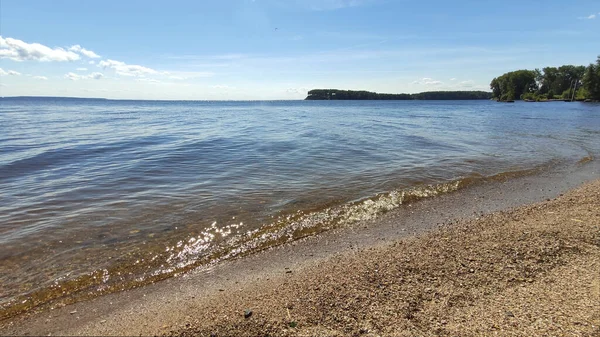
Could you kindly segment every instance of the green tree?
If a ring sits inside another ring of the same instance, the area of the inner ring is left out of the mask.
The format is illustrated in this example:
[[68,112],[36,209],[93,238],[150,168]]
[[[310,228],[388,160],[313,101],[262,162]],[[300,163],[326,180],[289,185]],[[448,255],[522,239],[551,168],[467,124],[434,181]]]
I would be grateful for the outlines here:
[[599,55],[595,64],[591,64],[586,68],[585,73],[583,77],[583,83],[584,87],[588,94],[588,98],[595,100],[600,100],[600,57]]
[[499,98],[502,100],[511,100],[520,99],[524,94],[537,92],[538,86],[536,79],[537,75],[536,71],[528,70],[519,70],[507,73],[506,73],[499,77],[493,79],[489,86],[492,89],[494,97]]
[[583,87],[578,90],[577,89],[576,98],[578,100],[582,100],[586,99],[590,97],[589,92],[585,89],[587,88]]
[[500,81],[496,78],[495,78],[491,81],[490,85],[493,95],[493,97],[499,98],[500,97],[502,93],[500,85]]
[[553,87],[556,80],[558,76],[558,69],[555,67],[546,67],[542,69],[543,73],[542,77],[541,78],[541,84],[539,87],[539,93],[542,94],[547,94],[551,91],[554,92]]
[[570,93],[565,95],[568,99],[572,93],[573,88],[582,86],[582,80],[585,70],[585,66],[564,65],[559,67],[544,67],[540,73],[537,69],[537,78],[536,78],[539,87],[538,94],[547,94],[549,98],[555,95],[564,94],[567,90]]

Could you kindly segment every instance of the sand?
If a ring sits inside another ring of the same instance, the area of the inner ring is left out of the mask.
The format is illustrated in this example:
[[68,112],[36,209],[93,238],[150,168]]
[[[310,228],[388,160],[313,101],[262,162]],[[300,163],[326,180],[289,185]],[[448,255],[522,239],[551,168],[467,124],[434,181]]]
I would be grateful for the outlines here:
[[[503,335],[600,336],[600,179],[565,192],[580,183],[550,176],[516,179],[429,200],[405,207],[372,223],[360,223],[353,227],[332,232],[149,286],[63,307],[59,305],[0,322],[0,335],[150,335],[154,334],[224,336],[431,336],[435,335],[470,336]],[[598,165],[589,167],[580,180],[598,176]],[[568,177],[578,176],[569,171]]]
[[196,311],[204,313],[186,322],[186,326],[168,333],[178,335],[255,336],[262,335],[285,336],[416,336],[437,335],[466,336],[503,335],[512,336],[557,335],[590,336],[600,334],[600,180],[577,189],[554,200],[487,215],[475,220],[462,222],[412,239],[398,241],[386,246],[361,250],[354,254],[340,255],[278,281],[232,291],[207,301],[205,306]]

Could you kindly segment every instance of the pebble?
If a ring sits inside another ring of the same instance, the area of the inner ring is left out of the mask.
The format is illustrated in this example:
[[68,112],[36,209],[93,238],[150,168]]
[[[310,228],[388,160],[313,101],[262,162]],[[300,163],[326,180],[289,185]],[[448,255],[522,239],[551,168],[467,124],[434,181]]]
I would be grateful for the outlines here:
[[246,309],[244,312],[244,318],[246,318],[246,319],[251,317],[253,313],[252,310]]

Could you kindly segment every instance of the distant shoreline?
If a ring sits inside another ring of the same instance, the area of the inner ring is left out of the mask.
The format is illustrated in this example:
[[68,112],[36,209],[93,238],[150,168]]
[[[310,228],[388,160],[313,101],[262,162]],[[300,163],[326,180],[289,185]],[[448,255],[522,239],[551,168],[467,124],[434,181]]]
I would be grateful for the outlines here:
[[399,94],[378,93],[367,91],[346,90],[332,89],[314,89],[309,91],[305,100],[490,100],[493,96],[492,92],[478,91],[431,91],[412,94],[403,93]]

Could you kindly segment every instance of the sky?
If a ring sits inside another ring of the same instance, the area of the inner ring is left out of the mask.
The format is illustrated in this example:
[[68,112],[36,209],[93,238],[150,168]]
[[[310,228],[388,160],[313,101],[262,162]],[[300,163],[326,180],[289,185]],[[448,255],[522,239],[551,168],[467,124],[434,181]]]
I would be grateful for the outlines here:
[[56,96],[128,99],[222,100],[303,99],[311,88],[328,88],[366,90],[387,93],[411,93],[435,90],[489,90],[489,83],[495,77],[509,71],[567,64],[586,65],[595,61],[600,52],[600,0],[497,1],[479,0],[213,0],[184,1],[122,0],[85,1],[77,0],[0,0],[0,96]]

